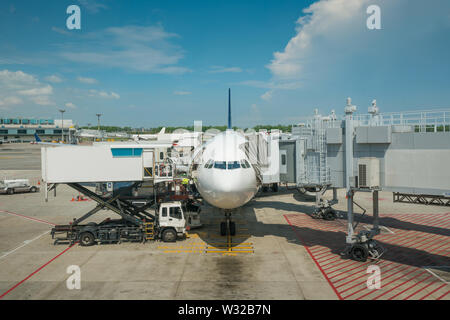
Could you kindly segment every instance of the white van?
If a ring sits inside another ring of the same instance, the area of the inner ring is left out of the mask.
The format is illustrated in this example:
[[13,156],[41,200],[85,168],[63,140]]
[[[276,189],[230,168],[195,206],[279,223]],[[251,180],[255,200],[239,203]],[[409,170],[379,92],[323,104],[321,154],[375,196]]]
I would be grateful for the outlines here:
[[38,187],[30,185],[30,183],[28,179],[16,179],[14,180],[0,180],[0,193],[13,194],[19,192],[36,192],[40,189]]

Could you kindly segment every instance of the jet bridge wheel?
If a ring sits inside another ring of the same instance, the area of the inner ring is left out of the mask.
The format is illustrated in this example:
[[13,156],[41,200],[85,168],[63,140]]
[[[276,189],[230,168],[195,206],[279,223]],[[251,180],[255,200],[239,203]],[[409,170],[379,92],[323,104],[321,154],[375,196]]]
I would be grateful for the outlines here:
[[361,244],[354,244],[350,251],[351,257],[355,260],[360,262],[364,262],[367,260],[369,253],[368,248],[365,246]]
[[336,213],[333,209],[329,208],[330,209],[326,209],[323,214],[323,218],[326,220],[327,220],[331,221],[336,219]]

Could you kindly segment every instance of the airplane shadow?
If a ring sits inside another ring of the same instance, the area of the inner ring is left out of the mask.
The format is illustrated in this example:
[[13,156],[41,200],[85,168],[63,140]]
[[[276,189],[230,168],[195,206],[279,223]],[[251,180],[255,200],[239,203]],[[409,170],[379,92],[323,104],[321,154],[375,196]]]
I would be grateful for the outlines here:
[[[273,208],[273,215],[298,214],[304,213],[310,216],[313,211],[313,206],[277,201],[257,201],[253,200],[238,210],[234,217],[236,222],[237,236],[232,238],[232,248],[238,248],[243,243],[249,243],[252,237],[274,236],[284,238],[290,243],[309,247],[320,246],[329,248],[330,252],[340,255],[346,247],[345,239],[346,233],[316,229],[306,225],[294,225],[274,223],[263,223],[257,219],[256,212],[267,208]],[[424,250],[417,249],[388,242],[389,236],[374,238],[387,250],[381,259],[416,267],[429,266],[450,266],[450,258],[442,254],[431,253]],[[206,205],[202,218],[210,215],[206,225],[200,229],[194,229],[190,233],[197,233],[200,239],[213,247],[219,241],[226,243],[227,237],[219,237],[219,224],[224,215],[217,209]],[[404,221],[391,217],[382,217],[380,221],[380,225],[395,229],[410,231],[415,231],[444,236],[450,236],[450,229],[427,226]],[[355,214],[355,221],[372,224],[372,217]],[[341,218],[334,221],[344,225],[345,231],[346,217],[346,212],[340,212]],[[314,224],[327,223],[323,220],[314,220]],[[271,219],[265,212],[264,217]],[[445,245],[436,251],[445,249]],[[341,256],[342,260],[349,258]]]

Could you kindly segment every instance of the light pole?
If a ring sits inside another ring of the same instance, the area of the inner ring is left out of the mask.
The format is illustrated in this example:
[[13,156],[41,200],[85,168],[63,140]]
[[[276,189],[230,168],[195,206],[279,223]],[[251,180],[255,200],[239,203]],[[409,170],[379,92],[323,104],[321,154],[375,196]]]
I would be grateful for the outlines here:
[[98,133],[100,136],[100,116],[103,114],[98,114],[100,113],[96,114],[96,115],[98,118]]
[[96,114],[96,115],[98,118],[98,131],[100,131],[100,116],[103,114]]
[[61,132],[62,130],[61,135],[61,142],[64,142],[64,134],[63,129],[64,131],[63,115],[65,111],[66,110],[60,109],[59,108],[59,112],[61,112],[62,117]]

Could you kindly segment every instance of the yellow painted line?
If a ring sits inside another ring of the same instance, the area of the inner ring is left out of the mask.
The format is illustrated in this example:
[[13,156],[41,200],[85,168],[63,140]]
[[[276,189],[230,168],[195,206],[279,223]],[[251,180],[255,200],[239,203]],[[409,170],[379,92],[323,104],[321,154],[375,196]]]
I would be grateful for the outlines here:
[[236,251],[234,250],[231,251],[223,250],[218,251],[220,250],[216,251],[204,251],[207,253],[254,253],[254,251],[252,250],[243,251],[245,250]]
[[253,247],[249,246],[251,247],[231,247],[231,248],[227,246],[228,247],[222,246],[224,247],[209,247],[205,248],[208,250],[213,249],[225,249],[232,250],[236,248],[237,249],[253,249]]

